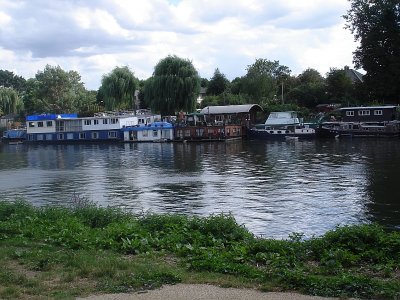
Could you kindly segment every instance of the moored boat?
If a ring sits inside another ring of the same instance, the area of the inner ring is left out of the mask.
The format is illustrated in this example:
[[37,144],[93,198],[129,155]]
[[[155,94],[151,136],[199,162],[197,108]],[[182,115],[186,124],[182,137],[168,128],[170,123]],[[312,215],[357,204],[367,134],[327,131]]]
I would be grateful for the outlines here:
[[317,137],[395,137],[400,136],[400,123],[398,120],[398,115],[397,106],[390,105],[386,106],[353,107],[346,107],[339,110],[341,114],[341,121],[337,122],[322,122],[316,130]]
[[26,139],[26,129],[11,129],[4,131],[3,134],[1,141],[5,143],[12,144],[18,144],[23,143]]
[[247,135],[249,139],[281,140],[290,139],[310,139],[315,138],[315,129],[310,126],[310,124],[304,124],[301,119],[299,119],[296,112],[292,111],[288,111],[284,112],[271,112],[264,124],[259,124],[247,130]]
[[391,121],[387,122],[327,122],[320,124],[316,131],[318,137],[339,137],[337,138],[346,137],[398,137],[400,134],[400,122],[396,121]]

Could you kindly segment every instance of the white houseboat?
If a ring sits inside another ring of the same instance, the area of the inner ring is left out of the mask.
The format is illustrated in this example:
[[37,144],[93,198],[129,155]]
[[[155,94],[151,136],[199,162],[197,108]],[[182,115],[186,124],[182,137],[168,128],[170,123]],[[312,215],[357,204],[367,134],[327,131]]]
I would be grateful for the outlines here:
[[133,126],[129,126],[122,129],[123,133],[123,140],[126,142],[161,142],[172,141],[174,138],[174,128],[172,124],[167,122],[152,122],[152,123]]
[[27,142],[51,143],[80,142],[114,142],[123,140],[123,128],[131,126],[135,126],[140,124],[145,125],[153,121],[160,116],[148,115],[140,115],[111,113],[103,113],[93,117],[78,118],[76,114],[48,114],[27,116]]

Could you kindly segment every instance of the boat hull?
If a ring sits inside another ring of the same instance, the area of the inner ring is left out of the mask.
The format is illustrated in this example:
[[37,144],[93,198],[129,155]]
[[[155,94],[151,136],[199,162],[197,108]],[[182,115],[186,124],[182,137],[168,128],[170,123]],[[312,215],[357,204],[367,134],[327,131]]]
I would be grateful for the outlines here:
[[400,124],[396,122],[386,123],[376,123],[372,124],[364,123],[351,123],[341,122],[343,123],[331,124],[321,124],[316,130],[317,137],[322,138],[344,138],[348,137],[353,138],[363,138],[400,137]]
[[264,140],[277,140],[298,139],[313,139],[316,137],[315,132],[304,133],[286,132],[283,130],[279,133],[276,131],[272,131],[268,130],[256,129],[249,129],[247,132],[247,138],[249,139]]

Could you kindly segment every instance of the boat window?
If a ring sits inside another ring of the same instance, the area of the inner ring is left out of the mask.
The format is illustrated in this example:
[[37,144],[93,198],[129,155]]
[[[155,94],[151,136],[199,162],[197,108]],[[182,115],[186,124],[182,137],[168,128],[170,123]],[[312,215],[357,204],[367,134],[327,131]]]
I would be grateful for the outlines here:
[[360,110],[359,112],[358,110],[358,115],[361,116],[366,116],[370,115],[370,110]]
[[153,130],[153,137],[158,137],[158,131],[157,130]]
[[84,120],[84,124],[87,125],[91,125],[91,120]]
[[79,139],[86,139],[86,133],[79,133]]
[[94,119],[96,120],[92,120],[94,121],[94,125],[98,125],[99,124],[99,120],[98,119]]
[[270,134],[273,134],[275,132],[271,131],[270,130]]
[[383,111],[381,110],[374,110],[374,115],[383,115]]
[[67,133],[67,138],[68,140],[72,140],[73,138],[73,133]]
[[29,127],[35,127],[35,122],[29,122]]
[[103,123],[102,121],[103,124],[108,124],[108,119],[103,119]]
[[38,127],[44,127],[44,123],[41,121],[38,122]]
[[92,132],[92,139],[98,139],[99,137],[99,133],[97,132]]
[[279,134],[283,133],[279,130],[279,131],[276,132]]
[[52,127],[53,126],[53,122],[51,121],[47,121],[46,124],[47,127]]
[[286,129],[285,133],[289,133],[288,129],[287,131]]
[[46,140],[52,140],[53,139],[53,135],[51,134],[46,134]]
[[40,141],[44,140],[43,139],[43,134],[38,134],[37,136],[37,140]]
[[109,131],[108,134],[108,138],[117,138],[117,131]]
[[346,111],[346,116],[354,116],[354,111]]
[[60,133],[58,134],[57,135],[57,139],[59,140],[63,140],[64,138],[64,134]]

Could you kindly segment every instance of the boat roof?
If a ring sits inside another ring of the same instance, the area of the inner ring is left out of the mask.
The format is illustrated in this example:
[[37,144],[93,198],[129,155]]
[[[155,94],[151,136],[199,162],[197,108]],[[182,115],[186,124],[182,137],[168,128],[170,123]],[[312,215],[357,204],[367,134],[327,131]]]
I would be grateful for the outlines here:
[[167,122],[155,122],[145,125],[128,126],[123,128],[123,131],[135,131],[152,130],[156,130],[160,128],[167,129],[173,129],[173,125],[171,123]]
[[74,119],[78,117],[79,116],[75,113],[71,113],[73,114],[49,114],[33,115],[27,116],[26,119],[28,121],[36,121],[47,120],[66,119]]
[[204,107],[201,111],[202,114],[223,114],[242,113],[249,113],[251,109],[255,108],[256,110],[263,111],[263,109],[257,104],[246,104],[242,105],[236,105],[216,106],[210,106]]
[[285,111],[283,112],[271,112],[266,121],[265,120],[265,125],[291,125],[300,123],[300,121],[297,116],[297,113],[294,111]]
[[364,109],[392,109],[398,107],[394,105],[387,105],[385,106],[373,106],[357,107],[346,107],[338,108],[341,110],[347,110]]

